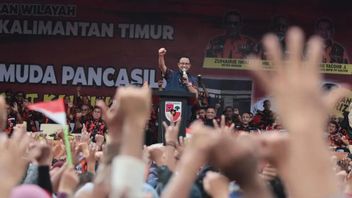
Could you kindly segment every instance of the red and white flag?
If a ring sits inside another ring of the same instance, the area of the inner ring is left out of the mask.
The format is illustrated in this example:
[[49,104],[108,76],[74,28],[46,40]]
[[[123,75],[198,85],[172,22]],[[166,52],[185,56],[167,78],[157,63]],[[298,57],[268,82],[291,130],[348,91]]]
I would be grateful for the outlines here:
[[64,102],[63,98],[60,98],[60,99],[52,101],[46,102],[42,102],[28,105],[28,107],[30,110],[37,111],[42,113],[49,118],[57,123],[64,125],[66,125],[66,116]]

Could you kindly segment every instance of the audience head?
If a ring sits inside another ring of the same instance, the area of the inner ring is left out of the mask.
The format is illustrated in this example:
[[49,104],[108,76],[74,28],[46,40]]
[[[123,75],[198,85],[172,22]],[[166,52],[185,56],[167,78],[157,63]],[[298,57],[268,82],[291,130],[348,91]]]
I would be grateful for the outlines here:
[[216,111],[214,107],[208,107],[206,111],[206,119],[207,119],[211,120],[216,118]]
[[244,112],[241,117],[241,120],[242,124],[247,125],[251,122],[251,116],[249,112]]

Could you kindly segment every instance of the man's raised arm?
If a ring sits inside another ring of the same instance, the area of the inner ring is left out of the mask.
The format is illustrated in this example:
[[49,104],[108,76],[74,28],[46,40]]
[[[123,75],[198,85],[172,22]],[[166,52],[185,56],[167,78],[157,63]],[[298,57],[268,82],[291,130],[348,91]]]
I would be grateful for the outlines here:
[[163,75],[165,75],[167,68],[167,66],[166,66],[164,57],[166,53],[166,49],[164,48],[160,48],[158,51],[158,65]]

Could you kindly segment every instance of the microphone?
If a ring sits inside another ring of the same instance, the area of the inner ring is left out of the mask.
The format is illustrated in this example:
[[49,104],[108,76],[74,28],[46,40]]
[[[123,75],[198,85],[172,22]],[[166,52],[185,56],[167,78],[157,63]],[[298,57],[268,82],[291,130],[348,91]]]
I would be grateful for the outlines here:
[[183,84],[186,82],[184,81],[188,79],[188,77],[186,71],[186,69],[184,68],[182,68],[182,75],[181,79],[180,79]]
[[185,67],[184,69],[183,67],[182,72],[183,76],[187,76],[186,71]]
[[200,84],[202,80],[202,76],[203,75],[199,74],[197,76],[198,83]]

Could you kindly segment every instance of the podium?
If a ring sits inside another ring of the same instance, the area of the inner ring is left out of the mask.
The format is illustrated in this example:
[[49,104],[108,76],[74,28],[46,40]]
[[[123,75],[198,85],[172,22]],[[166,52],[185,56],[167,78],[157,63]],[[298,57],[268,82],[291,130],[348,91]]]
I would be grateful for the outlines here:
[[174,122],[181,121],[180,126],[179,136],[185,136],[185,130],[189,123],[191,118],[191,105],[193,100],[196,99],[195,94],[187,92],[171,91],[154,91],[153,96],[156,100],[154,104],[159,104],[158,113],[158,142],[164,142],[164,138],[165,130],[163,124],[164,120],[168,125],[170,122]]

